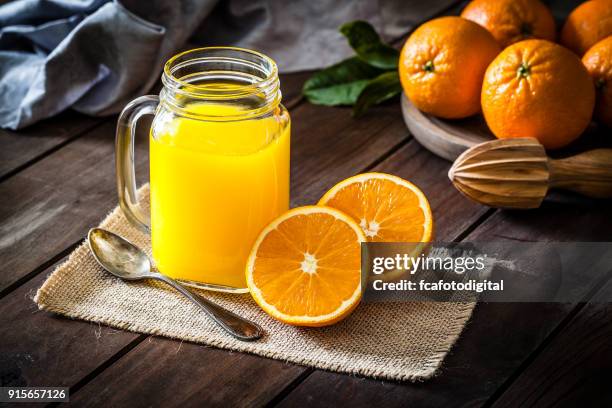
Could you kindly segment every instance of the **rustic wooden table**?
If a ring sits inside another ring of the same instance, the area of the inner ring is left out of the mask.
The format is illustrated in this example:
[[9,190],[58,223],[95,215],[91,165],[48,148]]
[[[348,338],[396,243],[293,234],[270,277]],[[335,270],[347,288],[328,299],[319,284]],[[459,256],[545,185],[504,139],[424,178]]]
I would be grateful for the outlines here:
[[[66,113],[20,132],[0,131],[0,381],[2,386],[69,386],[71,402],[97,406],[213,405],[226,406],[344,406],[531,406],[612,404],[609,371],[612,367],[612,309],[608,304],[585,302],[612,292],[612,285],[607,276],[585,284],[590,288],[584,302],[572,304],[480,304],[436,378],[423,383],[392,383],[333,373],[254,356],[113,329],[80,321],[74,321],[38,311],[31,298],[47,276],[81,242],[88,229],[97,224],[116,203],[113,150],[116,117],[97,119]],[[352,118],[349,109],[313,106],[300,98],[300,88],[308,74],[282,75],[283,95],[293,120],[291,163],[291,206],[314,203],[324,191],[339,180],[363,171],[386,171],[411,180],[423,189],[432,204],[439,240],[578,241],[612,241],[612,217],[609,202],[579,200],[572,197],[557,197],[534,211],[500,211],[479,206],[458,195],[446,176],[449,164],[420,147],[405,128],[397,101],[374,109],[359,120]],[[147,175],[147,137],[139,137],[136,147],[137,172]],[[414,24],[433,16],[427,7],[415,11]],[[457,12],[433,2],[439,14]]]

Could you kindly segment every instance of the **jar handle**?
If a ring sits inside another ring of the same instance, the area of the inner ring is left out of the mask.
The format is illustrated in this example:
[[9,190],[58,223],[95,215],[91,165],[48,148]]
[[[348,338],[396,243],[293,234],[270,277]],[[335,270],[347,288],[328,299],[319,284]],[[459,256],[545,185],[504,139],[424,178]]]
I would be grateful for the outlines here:
[[159,97],[155,95],[147,95],[138,98],[130,102],[123,110],[119,116],[116,133],[115,149],[116,175],[118,192],[119,204],[127,219],[136,227],[140,230],[146,233],[150,233],[150,217],[142,212],[138,204],[134,164],[134,145],[136,125],[139,118],[145,115],[154,114],[159,103]]

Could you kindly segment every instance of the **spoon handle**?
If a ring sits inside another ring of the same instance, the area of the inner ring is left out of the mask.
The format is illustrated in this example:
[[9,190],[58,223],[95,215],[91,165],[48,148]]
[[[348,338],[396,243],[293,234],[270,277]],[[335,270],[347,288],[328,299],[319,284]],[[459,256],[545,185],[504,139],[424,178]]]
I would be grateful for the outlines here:
[[151,273],[148,277],[164,282],[171,286],[201,308],[205,312],[217,323],[225,330],[239,340],[248,341],[252,341],[260,338],[263,334],[263,329],[257,324],[239,316],[232,312],[202,297],[196,296],[182,285],[174,280],[164,275],[157,273]]

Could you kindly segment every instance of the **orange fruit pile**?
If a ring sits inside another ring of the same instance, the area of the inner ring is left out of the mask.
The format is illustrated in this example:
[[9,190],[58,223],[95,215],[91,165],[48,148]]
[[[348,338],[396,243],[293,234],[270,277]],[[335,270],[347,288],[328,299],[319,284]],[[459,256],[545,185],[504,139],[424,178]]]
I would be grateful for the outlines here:
[[[424,23],[407,40],[400,56],[399,73],[404,93],[418,109],[435,116],[451,119],[471,116],[481,111],[491,132],[498,138],[534,137],[547,148],[552,149],[564,147],[579,137],[593,119],[605,126],[612,126],[612,51],[612,0],[590,0],[580,5],[568,16],[561,33],[561,45],[555,44],[555,22],[549,9],[539,0],[472,0],[464,9],[460,17],[443,17]],[[491,36],[499,44],[499,48],[491,47]]]
[[366,241],[389,241],[428,242],[432,239],[433,219],[429,205],[423,193],[414,185],[398,177],[380,173],[366,173],[346,179],[330,189],[321,199],[317,206],[308,206],[292,209],[271,222],[259,235],[248,258],[246,269],[246,279],[251,295],[263,310],[276,319],[289,324],[304,326],[323,326],[333,324],[347,317],[358,306],[361,296],[361,243]]

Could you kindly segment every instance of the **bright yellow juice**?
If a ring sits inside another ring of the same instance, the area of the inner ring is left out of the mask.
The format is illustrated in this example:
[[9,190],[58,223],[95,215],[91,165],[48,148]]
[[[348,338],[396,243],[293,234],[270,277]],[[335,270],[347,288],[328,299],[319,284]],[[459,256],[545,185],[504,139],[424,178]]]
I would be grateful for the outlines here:
[[[177,279],[245,289],[245,262],[255,239],[264,226],[289,207],[289,159],[290,133],[288,117],[285,110],[284,114],[268,116],[264,118],[232,121],[201,120],[175,116],[155,127],[150,138],[151,233],[153,257],[160,272]],[[236,116],[238,108],[228,105],[204,103],[189,105],[184,111],[213,117]]]

